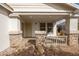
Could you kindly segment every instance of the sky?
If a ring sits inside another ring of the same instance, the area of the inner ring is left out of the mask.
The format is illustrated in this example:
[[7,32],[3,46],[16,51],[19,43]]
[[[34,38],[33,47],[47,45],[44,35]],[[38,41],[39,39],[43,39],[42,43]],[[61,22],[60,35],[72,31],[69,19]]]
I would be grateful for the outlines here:
[[79,5],[79,3],[74,3],[78,5]]

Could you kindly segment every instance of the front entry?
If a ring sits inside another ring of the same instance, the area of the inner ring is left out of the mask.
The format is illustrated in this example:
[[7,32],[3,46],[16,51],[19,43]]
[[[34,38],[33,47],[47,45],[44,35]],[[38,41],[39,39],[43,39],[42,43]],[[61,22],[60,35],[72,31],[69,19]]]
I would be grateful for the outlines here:
[[30,22],[28,23],[24,23],[23,35],[25,37],[32,37],[32,23]]

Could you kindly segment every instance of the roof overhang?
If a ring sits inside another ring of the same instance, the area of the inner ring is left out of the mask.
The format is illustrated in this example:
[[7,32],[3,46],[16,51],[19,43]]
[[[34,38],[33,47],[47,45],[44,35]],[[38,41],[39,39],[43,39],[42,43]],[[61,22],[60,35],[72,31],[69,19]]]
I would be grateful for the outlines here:
[[[1,3],[0,5],[7,9],[8,10],[12,12],[65,12],[65,10],[57,10],[52,7],[52,4],[55,4],[53,3],[31,3],[30,4],[26,3],[28,4],[24,3],[26,4],[22,3],[24,4],[20,3],[18,4],[14,3],[10,4],[12,3]],[[78,9],[69,3],[63,3],[63,5],[66,5],[72,8],[73,9]],[[61,3],[60,2],[60,4],[61,4]],[[68,8],[67,7],[67,9],[68,9]]]
[[[79,11],[77,7],[75,7],[73,3],[63,3],[63,5],[66,5],[72,8],[72,9],[76,9],[74,11],[70,11],[58,10],[53,9],[53,8],[52,4],[54,3],[46,4],[48,3],[39,3],[33,4],[35,3],[28,4],[24,3],[26,4],[20,4],[12,3],[14,4],[6,3],[1,3],[0,5],[7,9],[8,10],[12,12],[9,16],[13,16],[24,15],[70,15],[70,13],[76,13],[74,12],[78,13],[77,12],[79,13]],[[33,8],[33,9],[32,10],[32,8]]]
[[73,3],[64,3],[76,9],[79,9],[79,6],[77,4]]

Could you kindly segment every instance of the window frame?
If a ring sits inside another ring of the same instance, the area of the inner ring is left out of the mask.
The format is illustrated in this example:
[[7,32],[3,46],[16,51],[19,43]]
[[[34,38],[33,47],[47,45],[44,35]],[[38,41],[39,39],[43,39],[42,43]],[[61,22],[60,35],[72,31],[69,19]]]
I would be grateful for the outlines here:
[[[49,32],[53,32],[53,24],[52,22],[44,22],[45,26],[45,30],[42,30],[45,31],[48,33]],[[49,27],[50,29],[51,27],[52,31],[48,31]],[[51,24],[51,26],[49,25],[48,27],[48,24]],[[43,31],[41,30],[40,28],[40,31]],[[39,27],[41,28],[43,27]],[[41,24],[41,23],[40,22],[40,24]]]

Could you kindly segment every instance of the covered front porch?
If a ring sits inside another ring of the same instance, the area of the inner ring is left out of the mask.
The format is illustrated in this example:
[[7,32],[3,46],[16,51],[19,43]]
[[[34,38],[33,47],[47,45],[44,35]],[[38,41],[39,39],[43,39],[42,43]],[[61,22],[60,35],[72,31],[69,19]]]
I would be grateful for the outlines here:
[[[78,31],[78,26],[77,28],[78,24],[78,17],[73,17],[75,16],[71,17],[71,14],[69,13],[20,13],[19,18],[20,19],[19,22],[15,23],[20,25],[17,26],[20,26],[15,28],[20,28],[16,30],[20,30],[18,31],[22,32],[22,37],[23,39],[32,38],[34,39],[35,37],[35,40],[38,40],[37,37],[39,38],[40,37],[39,41],[40,39],[41,41],[41,37],[44,37],[45,39],[46,44],[51,43],[51,44],[60,45],[70,45],[74,46],[78,45],[78,36],[79,38]],[[14,21],[18,21],[16,19],[18,18],[14,18],[16,20]],[[12,16],[10,17],[15,17],[13,16]],[[75,21],[75,26],[74,24]],[[46,35],[44,36],[41,35]]]
[[59,45],[64,45],[65,42],[65,45],[68,45],[68,40],[69,26],[69,18],[70,20],[69,15],[68,13],[54,13],[50,14],[52,13],[44,14],[42,13],[40,14],[34,15],[36,14],[30,15],[25,14],[27,15],[20,15],[21,19],[21,25],[22,33],[22,37],[26,39],[29,38],[36,38],[37,35],[39,34],[39,35],[43,33],[44,31],[45,33],[46,39],[45,39],[47,43],[54,43],[56,46],[56,44]]
[[[66,35],[68,30],[67,29],[67,24],[66,26],[67,22],[66,22],[68,18],[68,14],[64,15],[21,15],[21,23],[22,21],[21,25],[23,34],[23,37],[35,37],[35,31],[46,31],[47,36],[65,36]],[[60,14],[62,14],[61,12]],[[62,33],[61,34],[61,32],[62,32]]]

